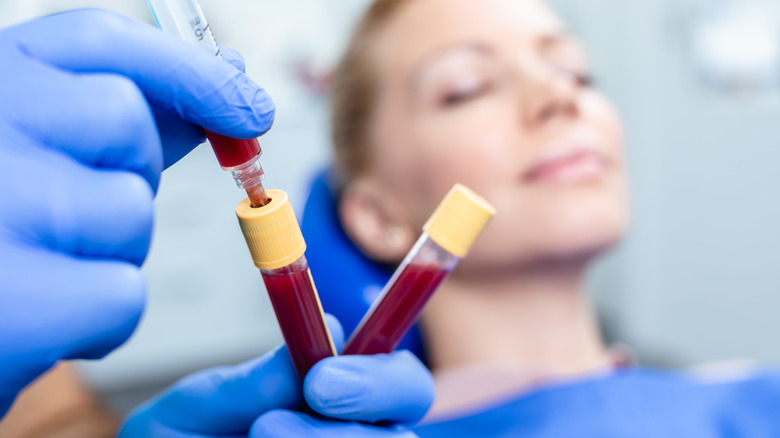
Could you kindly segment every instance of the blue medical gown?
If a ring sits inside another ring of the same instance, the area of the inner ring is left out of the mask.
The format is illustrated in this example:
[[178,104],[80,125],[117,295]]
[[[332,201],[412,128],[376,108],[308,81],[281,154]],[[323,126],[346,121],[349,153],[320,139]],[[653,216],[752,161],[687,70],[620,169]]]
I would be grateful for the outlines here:
[[[682,374],[637,368],[629,368],[615,373],[565,384],[548,385],[459,416],[450,420],[417,426],[414,431],[422,437],[515,437],[642,438],[649,437],[690,438],[719,437],[780,438],[780,373],[765,373],[730,383],[706,383],[700,379]],[[368,309],[373,298],[390,277],[393,268],[370,261],[351,243],[339,224],[335,198],[329,185],[329,177],[326,172],[315,180],[304,211],[302,227],[308,245],[307,256],[325,311],[334,315],[343,323],[346,334],[351,332]],[[399,348],[408,349],[425,360],[419,331],[415,327],[404,339]]]
[[565,437],[592,438],[642,438],[656,437],[683,438],[780,437],[780,373],[765,373],[746,379],[725,383],[707,383],[692,377],[676,373],[642,369],[627,369],[609,375],[567,384],[548,386],[518,397],[508,399],[448,421],[419,426],[414,430],[421,438],[434,437],[525,437],[542,438]]

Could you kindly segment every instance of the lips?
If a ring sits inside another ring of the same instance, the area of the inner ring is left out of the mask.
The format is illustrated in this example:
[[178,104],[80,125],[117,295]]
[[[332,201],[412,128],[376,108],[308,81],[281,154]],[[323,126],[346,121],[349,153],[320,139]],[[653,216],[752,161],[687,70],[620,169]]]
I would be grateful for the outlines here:
[[603,175],[607,167],[607,160],[604,154],[595,148],[575,145],[566,145],[548,149],[537,159],[523,175],[523,180],[530,183],[575,183],[590,180]]

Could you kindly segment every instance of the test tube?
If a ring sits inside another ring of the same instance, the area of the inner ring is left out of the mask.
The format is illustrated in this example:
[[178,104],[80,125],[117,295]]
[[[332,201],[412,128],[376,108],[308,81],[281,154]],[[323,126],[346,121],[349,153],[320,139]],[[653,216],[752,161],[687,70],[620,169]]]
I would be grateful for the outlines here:
[[361,321],[345,345],[343,354],[355,354],[366,355],[392,352],[417,320],[425,305],[439,286],[453,270],[461,258],[465,256],[478,235],[495,214],[495,209],[477,194],[460,184],[456,184],[440,204],[423,228],[423,233]]
[[[238,188],[245,190],[254,207],[265,205],[268,201],[262,182],[264,178],[264,172],[260,160],[262,150],[257,139],[235,139],[205,130],[208,139],[220,165],[225,170],[230,172]],[[209,26],[197,0],[146,0],[158,27],[165,31],[178,34],[184,40],[192,43],[221,58],[220,52]]]
[[321,304],[304,254],[306,247],[301,231],[288,197],[283,190],[268,189],[269,203],[259,208],[252,207],[250,199],[246,199],[239,204],[236,210],[240,226],[255,264],[259,268],[295,369],[301,381],[312,366],[322,359],[336,355],[336,351],[326,324]]

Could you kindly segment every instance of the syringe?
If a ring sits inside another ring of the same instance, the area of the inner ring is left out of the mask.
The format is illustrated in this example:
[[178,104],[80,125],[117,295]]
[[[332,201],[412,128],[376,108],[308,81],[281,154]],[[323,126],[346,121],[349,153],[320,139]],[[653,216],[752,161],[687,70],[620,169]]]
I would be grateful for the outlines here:
[[[310,368],[319,360],[335,355],[336,351],[326,324],[322,308],[304,254],[306,247],[299,225],[287,194],[280,190],[269,190],[267,195],[262,183],[264,173],[259,161],[261,150],[257,139],[242,140],[230,138],[207,130],[206,134],[223,169],[231,172],[238,186],[246,190],[249,197],[240,203],[236,210],[239,222],[254,262],[260,270],[294,366],[302,382]],[[219,57],[219,50],[197,0],[147,0],[157,25],[164,30],[177,33],[185,40],[196,44]]]
[[[264,171],[259,160],[262,153],[261,148],[257,139],[237,139],[228,137],[206,130],[207,137],[222,168],[231,173],[238,187],[245,190],[253,208],[266,205],[269,201],[263,185]],[[210,53],[221,58],[220,52],[204,15],[197,0],[146,0],[157,25],[165,31],[175,33],[186,41],[194,43]]]

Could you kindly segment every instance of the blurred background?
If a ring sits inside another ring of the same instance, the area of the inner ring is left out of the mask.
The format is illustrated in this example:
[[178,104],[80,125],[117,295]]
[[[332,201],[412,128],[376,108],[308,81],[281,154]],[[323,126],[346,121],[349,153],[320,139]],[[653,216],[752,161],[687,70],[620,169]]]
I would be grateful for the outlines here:
[[[585,43],[595,68],[597,85],[613,98],[623,114],[628,138],[634,219],[628,238],[592,275],[591,288],[610,338],[628,343],[645,363],[681,367],[724,360],[749,359],[768,364],[780,362],[780,230],[779,173],[780,149],[780,0],[556,0],[551,1]],[[165,174],[159,197],[155,239],[145,270],[149,280],[149,306],[140,327],[129,343],[103,360],[78,364],[88,381],[116,411],[123,412],[185,373],[212,365],[236,362],[261,354],[281,341],[259,274],[250,261],[233,212],[242,194],[218,165],[208,146],[202,146]],[[327,75],[367,0],[200,0],[217,40],[244,53],[249,75],[268,89],[278,105],[276,127],[262,139],[267,186],[286,189],[300,214],[313,174],[327,165],[329,158],[326,93]],[[79,7],[100,7],[152,22],[143,0],[6,0],[0,3],[0,25],[4,26],[49,13]]]

